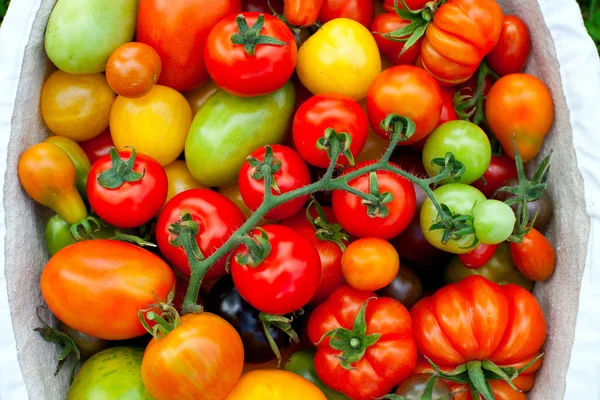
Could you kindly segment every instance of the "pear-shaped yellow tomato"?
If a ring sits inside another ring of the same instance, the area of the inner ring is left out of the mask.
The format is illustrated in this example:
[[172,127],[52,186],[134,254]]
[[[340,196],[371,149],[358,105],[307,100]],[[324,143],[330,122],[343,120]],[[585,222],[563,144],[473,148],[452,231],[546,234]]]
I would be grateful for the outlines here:
[[119,96],[114,103],[110,117],[111,134],[115,145],[119,151],[123,151],[128,146],[135,148],[137,152],[151,157],[164,166],[174,161],[183,151],[187,135],[192,119],[192,112],[190,106],[184,96],[175,90],[161,85],[156,85],[145,95],[138,98],[127,98]]
[[78,75],[64,72],[59,70],[53,73],[45,82],[42,88],[40,103],[42,116],[47,126],[54,134],[72,139],[77,142],[90,139],[98,135],[108,127],[111,109],[116,96],[108,84],[106,78],[103,74]]
[[296,66],[298,76],[304,86],[314,94],[334,92],[347,95],[358,101],[366,97],[370,84],[381,71],[381,60],[377,45],[371,33],[362,25],[356,21],[344,18],[339,18],[326,23],[300,47]]
[[280,370],[258,370],[244,374],[237,383],[225,400],[253,400],[257,399],[266,400],[327,400],[327,398],[316,385],[304,378],[291,372]]
[[164,167],[168,180],[168,194],[165,203],[167,202],[176,195],[187,190],[196,188],[209,189],[211,188],[197,181],[193,176],[188,169],[185,161],[181,160],[177,160],[172,163]]

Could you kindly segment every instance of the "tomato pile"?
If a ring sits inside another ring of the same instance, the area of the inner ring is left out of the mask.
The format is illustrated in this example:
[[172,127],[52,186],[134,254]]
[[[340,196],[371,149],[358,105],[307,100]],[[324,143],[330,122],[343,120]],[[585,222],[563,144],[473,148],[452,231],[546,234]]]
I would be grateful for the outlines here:
[[526,399],[542,361],[547,321],[531,290],[536,282],[551,278],[557,257],[545,234],[554,211],[547,190],[550,156],[533,163],[554,120],[552,96],[542,80],[523,72],[532,42],[526,24],[516,16],[504,15],[496,0],[243,0],[140,0],[89,0],[87,8],[72,0],[58,0],[46,31],[46,52],[58,69],[47,78],[41,92],[41,114],[52,136],[23,152],[17,170],[24,191],[55,213],[46,223],[45,238],[51,258],[41,274],[41,292],[49,310],[59,319],[58,330],[45,323],[39,307],[41,337],[65,346],[59,368],[68,354],[76,359],[68,399],[242,400],[407,399]]

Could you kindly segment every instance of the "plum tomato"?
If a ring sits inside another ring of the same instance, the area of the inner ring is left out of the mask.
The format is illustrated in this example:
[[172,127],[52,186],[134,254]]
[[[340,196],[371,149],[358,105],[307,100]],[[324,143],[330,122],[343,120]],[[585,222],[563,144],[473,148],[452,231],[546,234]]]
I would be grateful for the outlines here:
[[362,238],[355,241],[350,244],[342,256],[342,271],[344,278],[349,285],[359,290],[366,291],[372,291],[380,289],[388,285],[393,281],[397,274],[400,266],[400,259],[398,254],[394,247],[387,241],[379,238],[374,237],[372,238]]
[[157,52],[150,46],[146,44],[137,42],[131,42],[122,45],[115,50],[110,57],[106,65],[106,76],[108,83],[113,91],[119,95],[133,98],[142,96],[149,92],[158,80],[162,69],[162,65],[161,60]]
[[511,15],[504,15],[502,30],[498,42],[494,48],[487,56],[487,61],[489,65],[499,76],[503,76],[522,71],[527,61],[529,55],[531,44],[531,40],[529,31],[523,20],[518,17]]
[[551,244],[547,238],[533,227],[525,236],[521,243],[510,243],[510,252],[514,263],[519,270],[529,279],[536,281],[543,281],[549,279],[552,275],[556,266],[556,254]]

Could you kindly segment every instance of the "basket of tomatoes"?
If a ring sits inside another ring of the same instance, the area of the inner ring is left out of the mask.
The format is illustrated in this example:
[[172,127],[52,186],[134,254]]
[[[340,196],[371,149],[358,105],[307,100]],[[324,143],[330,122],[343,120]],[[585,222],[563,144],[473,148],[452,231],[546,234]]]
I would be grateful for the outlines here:
[[592,118],[576,125],[573,94],[586,93],[573,65],[560,64],[566,45],[553,33],[550,2],[495,0],[173,0],[45,0],[28,11],[31,36],[24,50],[21,77],[14,89],[14,109],[6,140],[4,277],[7,285],[6,338],[0,336],[8,385],[0,385],[0,395],[11,399],[304,400],[563,399],[582,389],[571,383],[572,360],[580,358],[589,306],[575,318],[580,292],[590,291],[583,274],[590,274],[590,220],[584,199],[597,188],[589,181],[594,161],[581,148],[600,144],[586,137]]

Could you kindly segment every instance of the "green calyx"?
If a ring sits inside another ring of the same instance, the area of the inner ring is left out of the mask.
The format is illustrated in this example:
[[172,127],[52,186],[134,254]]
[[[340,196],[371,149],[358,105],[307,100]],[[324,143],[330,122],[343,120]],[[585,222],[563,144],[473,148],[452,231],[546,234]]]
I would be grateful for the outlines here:
[[241,239],[243,244],[247,247],[247,252],[243,254],[239,253],[236,257],[236,261],[238,264],[248,266],[252,268],[258,267],[269,255],[272,249],[267,232],[264,229],[258,228],[259,234],[255,235],[249,235]]
[[352,365],[363,358],[368,348],[376,343],[380,339],[381,335],[377,333],[366,335],[367,329],[365,315],[369,298],[362,306],[357,314],[354,323],[353,330],[342,328],[337,328],[332,330],[327,333],[320,339],[319,343],[323,341],[325,338],[329,337],[329,344],[331,348],[343,352],[339,357],[341,366],[345,369],[349,370],[353,369]]
[[92,239],[94,238],[94,233],[98,232],[103,226],[102,221],[95,217],[91,216],[88,216],[81,221],[72,225],[70,229],[73,242],[75,242]]
[[[315,235],[319,240],[332,242],[338,245],[342,252],[345,251],[346,247],[345,243],[349,241],[350,238],[347,232],[342,228],[340,224],[335,223],[331,223],[328,219],[319,203],[313,197],[307,206],[306,213],[307,218],[315,230]],[[313,208],[318,216],[313,218],[311,211]]]
[[246,160],[252,169],[251,172],[251,177],[255,180],[269,180],[270,186],[276,193],[280,194],[281,192],[276,182],[274,175],[281,170],[282,162],[274,157],[273,151],[271,146],[267,145],[265,148],[265,153],[263,161],[261,161],[254,157],[250,156]]
[[236,22],[238,27],[238,32],[232,35],[231,38],[232,43],[238,45],[243,45],[246,53],[251,56],[254,56],[256,52],[256,47],[259,45],[267,45],[284,46],[286,43],[276,38],[268,36],[262,35],[261,32],[264,26],[265,18],[263,14],[259,15],[255,24],[251,28],[248,24],[243,14],[239,14],[236,18]]
[[389,213],[388,207],[385,205],[393,200],[393,194],[389,192],[380,193],[379,184],[376,171],[369,174],[369,193],[372,198],[361,200],[361,203],[367,207],[367,213],[370,218],[386,218]]
[[319,138],[316,144],[317,149],[327,151],[331,160],[333,154],[338,154],[343,155],[347,158],[350,165],[353,166],[355,165],[354,157],[350,149],[352,138],[348,133],[344,132],[337,133],[333,128],[327,128],[324,133],[323,137]]
[[[156,339],[164,338],[168,333],[179,327],[181,323],[179,314],[175,308],[172,305],[175,293],[175,286],[169,294],[166,304],[157,300],[157,303],[150,305],[147,309],[138,311],[138,318],[148,333],[149,333]],[[152,327],[149,326],[148,321],[155,322]]]
[[131,157],[127,160],[122,160],[116,149],[114,147],[110,149],[110,155],[112,163],[112,167],[109,169],[104,171],[97,176],[97,181],[100,186],[109,189],[117,189],[122,186],[125,182],[129,182],[129,183],[138,181],[142,179],[145,173],[140,173],[133,170],[136,157],[136,152],[134,148],[132,148]]
[[409,118],[404,116],[400,116],[392,113],[388,115],[380,124],[381,129],[388,134],[391,138],[395,136],[397,138],[397,142],[403,142],[408,140],[415,134],[416,130],[416,124]]
[[[263,329],[263,331],[278,361],[277,367],[279,368],[281,361],[281,353],[269,331],[272,327],[280,330],[287,334],[293,343],[299,343],[300,340],[297,334],[292,327],[292,323],[294,320],[295,314],[288,318],[284,316],[269,314],[261,312],[259,316]],[[304,312],[302,309],[296,313],[301,316]]]

